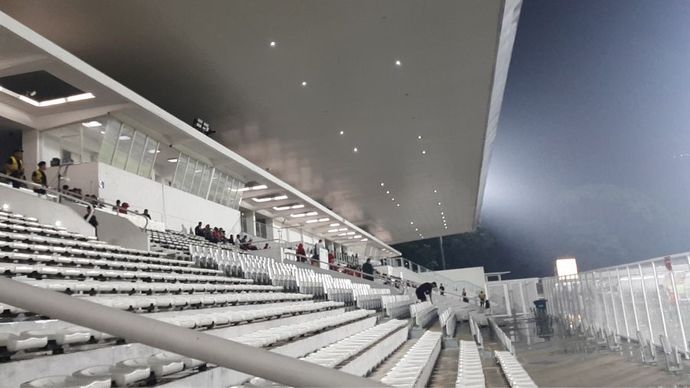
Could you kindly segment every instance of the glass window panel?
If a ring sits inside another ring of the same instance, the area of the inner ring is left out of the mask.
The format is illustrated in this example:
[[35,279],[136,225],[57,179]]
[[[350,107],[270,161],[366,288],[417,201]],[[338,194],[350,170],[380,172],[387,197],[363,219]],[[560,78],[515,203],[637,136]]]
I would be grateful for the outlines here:
[[119,121],[109,118],[106,122],[104,130],[103,139],[102,143],[101,143],[99,160],[104,163],[108,164],[112,164],[112,161],[116,146],[120,130],[121,124]]
[[139,169],[139,165],[143,156],[144,151],[146,142],[146,135],[135,130],[131,142],[131,146],[127,161],[126,162],[125,170],[136,174]]
[[141,163],[138,170],[138,175],[150,178],[152,177],[152,169],[156,159],[158,152],[159,154],[158,147],[159,146],[158,142],[149,137],[146,142],[145,149]]
[[173,187],[180,189],[184,186],[182,185],[188,162],[186,155],[180,154],[174,176],[173,183]]
[[208,167],[210,166],[205,165],[198,194],[201,198],[206,198],[209,188],[212,172],[212,168]]
[[196,170],[198,162],[190,157],[187,166],[184,176],[183,187],[183,191],[190,192],[193,183],[194,171]]
[[131,146],[134,129],[130,127],[125,124],[121,125],[119,134],[117,140],[116,148],[114,153],[112,162],[112,166],[122,169],[125,169],[125,167]]

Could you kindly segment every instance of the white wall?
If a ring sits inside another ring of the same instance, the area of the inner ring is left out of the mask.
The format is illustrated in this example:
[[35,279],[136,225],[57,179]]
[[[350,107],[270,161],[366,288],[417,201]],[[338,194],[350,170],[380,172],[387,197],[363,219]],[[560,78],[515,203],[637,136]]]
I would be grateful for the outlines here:
[[453,269],[449,270],[433,271],[453,281],[464,281],[469,282],[478,286],[485,289],[485,275],[483,267],[466,267],[468,268]]
[[[49,187],[58,189],[58,169],[61,171],[63,176],[62,185],[67,185],[71,188],[80,188],[83,194],[98,194],[99,190],[98,173],[99,167],[98,163],[85,163],[66,166],[54,167],[49,167],[46,173],[47,180]],[[50,162],[49,158],[46,162]]]
[[154,181],[103,163],[89,163],[98,165],[98,169],[97,176],[104,186],[98,190],[98,196],[110,203],[115,203],[117,199],[127,203],[134,209],[141,211],[148,208],[153,220],[164,220],[164,208],[163,187],[161,184]]
[[165,222],[168,229],[179,230],[193,228],[200,220],[205,224],[222,227],[226,232],[226,234],[236,234],[241,232],[240,217],[240,211],[212,202],[204,200],[196,196],[168,186],[163,186]]
[[68,231],[84,234],[82,235],[95,236],[94,228],[83,219],[83,214],[79,214],[74,210],[67,206],[43,199],[38,198],[36,194],[30,191],[13,189],[0,184],[0,205],[6,203],[10,205],[10,211],[18,213],[27,216],[38,218],[40,223],[55,225],[58,220]]

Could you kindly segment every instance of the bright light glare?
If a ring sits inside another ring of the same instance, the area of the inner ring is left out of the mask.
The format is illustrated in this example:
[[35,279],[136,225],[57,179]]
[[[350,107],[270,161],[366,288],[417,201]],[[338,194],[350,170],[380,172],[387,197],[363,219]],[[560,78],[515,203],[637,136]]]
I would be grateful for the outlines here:
[[556,260],[556,268],[557,276],[563,276],[576,275],[578,272],[576,258],[563,258]]

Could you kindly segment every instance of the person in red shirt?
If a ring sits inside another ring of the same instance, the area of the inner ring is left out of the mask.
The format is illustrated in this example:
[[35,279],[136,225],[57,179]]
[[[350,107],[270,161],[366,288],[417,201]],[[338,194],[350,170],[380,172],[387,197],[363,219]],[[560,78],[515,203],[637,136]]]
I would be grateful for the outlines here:
[[302,262],[306,261],[306,253],[304,247],[302,243],[299,243],[296,250],[296,254],[298,257],[298,261]]

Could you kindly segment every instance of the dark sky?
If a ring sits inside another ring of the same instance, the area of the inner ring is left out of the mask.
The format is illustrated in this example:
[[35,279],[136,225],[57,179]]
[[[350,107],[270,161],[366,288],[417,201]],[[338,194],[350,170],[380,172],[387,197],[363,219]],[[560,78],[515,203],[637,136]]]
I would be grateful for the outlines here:
[[[690,249],[690,1],[524,0],[497,137],[489,170],[481,223],[491,231],[502,246],[506,268],[522,275],[551,275],[555,255],[575,255],[582,270],[638,260]],[[529,270],[521,269],[524,262],[530,262]]]

